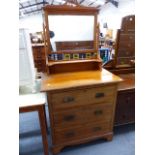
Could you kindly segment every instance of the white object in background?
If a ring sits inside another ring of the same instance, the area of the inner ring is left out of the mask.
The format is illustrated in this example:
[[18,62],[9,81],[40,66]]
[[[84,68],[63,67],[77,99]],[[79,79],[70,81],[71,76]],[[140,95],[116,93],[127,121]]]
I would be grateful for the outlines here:
[[19,95],[19,107],[29,106],[33,105],[37,105],[43,103],[47,103],[47,101],[46,94],[44,93],[37,93],[35,94],[29,94],[23,95]]
[[35,81],[35,69],[33,60],[32,49],[31,44],[30,37],[28,29],[19,29],[19,86],[24,86],[26,85],[33,86]]

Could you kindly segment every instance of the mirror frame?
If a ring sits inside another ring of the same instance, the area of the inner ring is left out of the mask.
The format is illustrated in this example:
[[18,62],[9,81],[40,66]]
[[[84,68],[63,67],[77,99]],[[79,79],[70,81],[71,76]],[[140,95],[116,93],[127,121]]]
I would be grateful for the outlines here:
[[[44,7],[43,8],[43,27],[44,33],[45,49],[46,55],[50,54],[52,53],[50,43],[49,26],[48,16],[51,15],[90,15],[94,16],[94,37],[93,41],[94,45],[93,44],[93,49],[85,50],[79,50],[80,53],[80,51],[87,52],[97,52],[98,50],[98,34],[97,21],[97,17],[99,10],[95,7],[88,7],[77,5],[78,6],[73,6],[65,4],[66,5],[47,5]],[[68,50],[70,52],[76,52],[73,50]],[[62,51],[62,53],[66,53],[64,52]]]

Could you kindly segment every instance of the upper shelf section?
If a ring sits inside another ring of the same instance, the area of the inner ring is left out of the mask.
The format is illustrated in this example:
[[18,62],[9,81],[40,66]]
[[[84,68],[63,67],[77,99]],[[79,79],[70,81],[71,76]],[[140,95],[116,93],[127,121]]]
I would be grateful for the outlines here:
[[[69,0],[68,0],[65,5],[53,6],[55,5],[48,5],[43,8],[43,13],[44,21],[43,25],[44,31],[44,38],[46,54],[47,65],[48,69],[48,73],[52,73],[50,68],[54,66],[58,68],[63,65],[63,69],[70,66],[67,64],[71,63],[71,65],[76,66],[73,70],[74,71],[81,66],[83,68],[85,62],[87,62],[87,66],[89,63],[91,67],[87,67],[90,69],[92,67],[92,70],[101,68],[100,65],[101,65],[99,56],[98,51],[98,43],[99,25],[97,25],[97,15],[99,11],[96,7],[86,7],[78,5],[77,1],[75,0],[73,1],[77,2],[72,4],[73,0]],[[83,66],[80,65],[82,60]],[[91,60],[88,64],[87,60]],[[54,63],[58,61],[61,63]],[[98,68],[96,65],[98,62]],[[96,64],[93,67],[92,64]],[[80,64],[78,67],[78,62]],[[65,63],[68,61],[69,63]],[[64,69],[67,70],[69,69]]]

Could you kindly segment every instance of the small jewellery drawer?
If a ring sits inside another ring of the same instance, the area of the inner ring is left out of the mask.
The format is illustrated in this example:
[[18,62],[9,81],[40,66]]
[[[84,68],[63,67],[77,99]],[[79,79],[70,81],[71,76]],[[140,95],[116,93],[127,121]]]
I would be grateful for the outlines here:
[[99,123],[98,123],[86,125],[81,126],[77,127],[72,127],[72,129],[68,129],[58,130],[55,131],[55,140],[54,140],[57,145],[57,143],[70,142],[74,140],[80,140],[82,138],[86,138],[91,136],[95,136],[104,134],[109,131],[111,130],[110,127],[110,122],[103,123],[101,122]]
[[52,105],[53,110],[67,108],[69,108],[77,106],[85,105],[94,103],[113,102],[114,100],[114,96],[116,92],[116,86],[114,85],[110,86],[108,86],[96,87],[88,89],[82,89],[78,90],[68,91],[61,93],[56,93],[54,94],[48,93],[48,97],[50,102]]
[[120,41],[119,44],[119,48],[118,46],[119,49],[123,48],[124,49],[128,49],[135,50],[135,42],[124,41]]
[[117,61],[117,65],[127,65],[131,66],[131,61],[136,59],[133,57],[124,58],[122,57],[123,58],[118,58]]
[[126,41],[131,42],[135,42],[135,35],[131,34],[120,34],[119,42],[120,41]]
[[117,53],[118,57],[131,57],[135,55],[135,53],[134,49],[127,49],[123,48],[125,49],[120,48],[120,50],[119,48]]
[[54,122],[55,127],[58,128],[69,127],[73,125],[81,125],[89,122],[100,121],[104,122],[109,121],[111,120],[113,112],[113,107],[112,103],[107,103],[109,104],[103,104],[89,105],[89,107],[77,108],[73,110],[66,110],[62,112],[57,112],[53,114]]

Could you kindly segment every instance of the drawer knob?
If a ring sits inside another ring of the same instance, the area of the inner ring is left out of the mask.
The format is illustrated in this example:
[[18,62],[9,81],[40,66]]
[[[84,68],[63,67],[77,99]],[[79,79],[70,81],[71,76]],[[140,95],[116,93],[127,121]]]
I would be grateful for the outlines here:
[[126,102],[129,103],[130,103],[131,100],[130,97],[127,97]]
[[93,130],[95,132],[99,131],[103,128],[99,126],[100,127],[94,127]]
[[69,103],[74,101],[75,100],[74,97],[65,97],[63,100],[64,103]]
[[73,131],[69,131],[71,132],[67,132],[65,135],[66,138],[74,137],[75,136],[75,132]]
[[132,35],[131,37],[130,35],[130,39],[133,39]]
[[101,110],[98,110],[94,111],[94,113],[96,116],[104,114],[103,113],[103,111]]
[[105,96],[104,93],[96,93],[95,98],[100,98]]
[[69,116],[65,116],[64,119],[66,121],[71,121],[75,119],[75,115],[67,115]]

